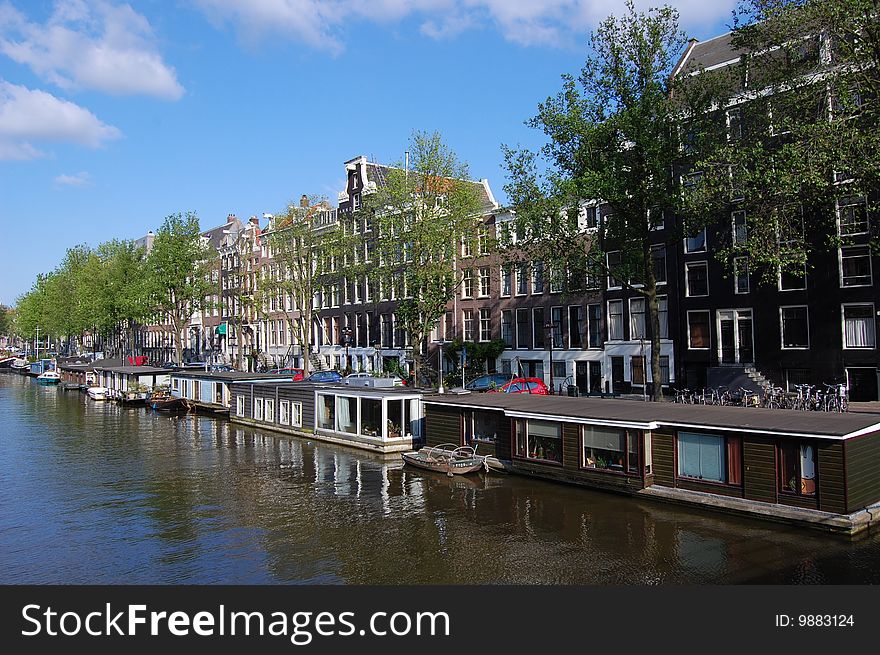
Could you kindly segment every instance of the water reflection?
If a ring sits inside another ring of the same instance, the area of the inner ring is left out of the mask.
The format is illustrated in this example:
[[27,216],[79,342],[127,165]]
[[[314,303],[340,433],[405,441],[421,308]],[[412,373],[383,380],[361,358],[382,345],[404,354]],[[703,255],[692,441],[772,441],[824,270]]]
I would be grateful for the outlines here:
[[807,531],[512,476],[495,475],[453,478],[405,468],[401,463],[350,449],[275,435],[203,417],[175,417],[88,400],[83,395],[42,387],[12,374],[0,377],[0,582],[123,583],[566,583],[631,584],[761,582],[880,582],[880,536],[875,534],[855,542]]

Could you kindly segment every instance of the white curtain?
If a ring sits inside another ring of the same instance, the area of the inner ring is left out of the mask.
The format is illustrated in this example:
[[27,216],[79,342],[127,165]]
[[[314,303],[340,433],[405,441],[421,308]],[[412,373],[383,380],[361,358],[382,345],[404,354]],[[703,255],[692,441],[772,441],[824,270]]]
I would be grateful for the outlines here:
[[845,331],[846,345],[849,347],[873,347],[875,341],[873,316],[867,317],[847,317],[845,320]]

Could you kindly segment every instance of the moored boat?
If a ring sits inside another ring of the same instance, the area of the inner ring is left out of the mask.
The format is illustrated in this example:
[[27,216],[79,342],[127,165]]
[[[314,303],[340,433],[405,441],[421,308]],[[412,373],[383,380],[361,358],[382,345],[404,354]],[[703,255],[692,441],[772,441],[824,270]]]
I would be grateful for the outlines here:
[[37,376],[37,382],[44,385],[54,385],[59,383],[61,379],[61,375],[54,370],[50,370],[44,372]]
[[87,389],[87,393],[92,400],[101,401],[107,400],[108,396],[108,389],[104,387],[98,386],[94,386]]
[[157,411],[176,412],[174,411],[185,412],[188,408],[183,398],[175,397],[153,397],[148,403],[151,408]]
[[428,470],[445,473],[451,476],[472,473],[488,467],[484,457],[476,455],[473,448],[466,446],[458,446],[454,444],[442,444],[432,447],[425,447],[418,451],[403,453],[402,457],[405,462],[411,465]]

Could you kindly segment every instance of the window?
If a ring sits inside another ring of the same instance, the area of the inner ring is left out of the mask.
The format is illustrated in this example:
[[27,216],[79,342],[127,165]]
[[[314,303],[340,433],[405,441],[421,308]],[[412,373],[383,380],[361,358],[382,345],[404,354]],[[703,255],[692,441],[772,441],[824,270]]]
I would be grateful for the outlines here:
[[620,251],[612,251],[607,253],[606,260],[608,271],[608,289],[614,289],[621,288],[621,282],[614,277],[615,270],[619,270],[622,262],[621,253]]
[[608,302],[608,340],[623,340],[623,300],[614,300]]
[[734,290],[736,294],[747,294],[750,290],[750,284],[748,262],[748,257],[737,257],[733,259],[734,277]]
[[804,443],[794,439],[783,439],[777,445],[777,450],[779,461],[779,492],[783,494],[791,494],[803,496],[814,496],[816,492],[816,472],[815,449],[812,444]]
[[582,464],[584,468],[631,473],[639,473],[639,450],[640,432],[636,431],[599,426],[581,426]]
[[298,402],[291,402],[291,423],[293,427],[302,427],[302,403]]
[[602,344],[602,337],[601,322],[602,320],[601,305],[597,304],[591,304],[587,306],[588,316],[588,348],[600,348]]
[[468,268],[463,271],[462,288],[462,298],[472,298],[474,289],[473,269]]
[[746,212],[742,210],[731,212],[732,226],[732,241],[734,246],[741,246],[746,244],[747,240],[747,231]]
[[688,321],[688,333],[689,349],[708,349],[710,346],[710,313],[707,309],[697,311],[688,311],[687,315]]
[[638,386],[644,386],[646,381],[646,372],[645,374],[646,365],[645,356],[633,356],[631,359],[631,384]]
[[569,306],[569,348],[582,348],[582,320],[583,308],[580,306]]
[[534,420],[516,420],[515,453],[518,457],[530,459],[542,460],[555,463],[562,463],[562,445],[561,424],[553,422]]
[[290,425],[290,400],[279,400],[279,418],[278,422],[283,425]]
[[534,347],[537,349],[543,349],[545,346],[545,333],[544,308],[539,306],[540,307],[534,307],[532,311],[533,326],[534,332],[533,338]]
[[703,261],[701,262],[690,262],[685,264],[686,284],[686,296],[691,297],[708,296],[708,269],[707,262]]
[[806,265],[804,264],[798,271],[780,270],[779,275],[779,291],[796,290],[801,290],[806,288]]
[[486,297],[490,295],[490,281],[491,271],[490,267],[481,267],[479,270],[479,295],[482,297]]
[[660,355],[660,360],[661,384],[670,384],[670,379],[669,356],[665,355]]
[[727,127],[727,133],[728,141],[737,141],[743,136],[741,112],[739,108],[733,108],[726,111]]
[[466,236],[462,238],[462,257],[471,257],[473,254],[472,241],[470,237]]
[[706,252],[706,229],[704,228],[693,236],[685,238],[685,252],[688,253]]
[[481,443],[485,443],[494,444],[497,438],[497,421],[494,413],[474,411],[465,413],[463,418],[464,444]]
[[851,304],[842,306],[843,320],[843,335],[845,348],[875,348],[875,327],[874,308],[873,304]]
[[544,267],[543,262],[537,261],[532,264],[532,294],[542,294],[544,291]]
[[654,277],[657,284],[663,284],[667,282],[666,249],[664,245],[655,245],[651,247],[651,251]]
[[563,329],[563,307],[551,307],[551,328],[553,347],[556,348],[565,348]]
[[478,231],[478,250],[481,255],[485,255],[489,254],[489,235],[487,226],[481,225]]
[[244,396],[236,396],[236,416],[240,417],[244,417],[244,412],[245,400]]
[[254,399],[253,416],[254,420],[262,421],[263,419],[264,399],[259,397]]
[[841,287],[865,286],[870,285],[872,280],[872,275],[871,254],[868,246],[853,246],[849,247],[841,247],[840,251],[841,271]]
[[491,341],[491,319],[490,310],[487,308],[481,308],[479,311],[479,341]]
[[561,293],[563,290],[564,275],[565,271],[562,267],[557,266],[555,267],[549,267],[548,271],[549,279],[549,289],[550,293]]
[[664,212],[658,205],[648,210],[648,222],[651,230],[662,230],[665,226],[665,219]]
[[782,348],[802,349],[809,348],[808,310],[807,306],[780,307]]
[[869,229],[869,222],[867,212],[866,196],[852,196],[837,199],[837,212],[839,224],[839,232],[841,236],[849,236],[868,233]]
[[658,312],[660,336],[661,339],[665,339],[669,338],[668,329],[668,300],[666,296],[658,296]]
[[265,421],[270,423],[275,422],[275,414],[274,410],[275,406],[275,402],[274,398],[265,398]]
[[502,339],[507,346],[513,346],[513,339],[512,310],[502,310],[501,317],[501,335]]
[[528,263],[520,263],[517,267],[516,295],[524,295],[528,292],[529,270]]
[[501,296],[511,296],[511,268],[508,266],[502,266],[501,271]]
[[741,469],[740,442],[739,438],[683,432],[679,432],[677,440],[678,454],[678,476],[713,482],[732,484],[741,484]]
[[336,425],[335,430],[338,432],[344,432],[356,435],[358,427],[358,398],[354,397],[336,396]]
[[597,229],[599,221],[598,220],[599,214],[597,206],[589,206],[587,207],[581,207],[579,214],[580,228],[590,230]]
[[644,339],[646,337],[645,322],[645,298],[630,298],[629,303],[630,331],[630,340]]
[[517,322],[517,333],[516,338],[517,344],[517,348],[529,348],[532,346],[529,342],[529,310],[521,308],[516,310]]

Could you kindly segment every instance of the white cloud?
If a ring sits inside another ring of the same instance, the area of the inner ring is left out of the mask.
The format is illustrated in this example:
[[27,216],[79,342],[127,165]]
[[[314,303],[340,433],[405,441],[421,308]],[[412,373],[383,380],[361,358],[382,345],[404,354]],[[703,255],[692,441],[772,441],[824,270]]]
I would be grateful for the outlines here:
[[80,188],[91,186],[92,182],[90,175],[88,172],[83,171],[73,175],[61,174],[54,178],[54,183],[58,186],[68,186]]
[[178,100],[185,92],[177,79],[175,70],[166,64],[157,50],[155,37],[147,19],[133,10],[128,4],[112,4],[104,0],[56,0],[53,11],[45,24],[33,23],[8,3],[0,5],[0,52],[17,62],[28,66],[38,75],[64,89],[87,88],[118,95],[148,95],[170,100]]
[[106,141],[118,138],[122,135],[118,128],[105,124],[85,108],[41,90],[34,90],[0,79],[0,159],[32,159],[43,154],[31,145],[29,141],[70,142],[93,148],[101,147]]
[[[256,41],[268,34],[283,36],[315,48],[337,53],[344,48],[340,33],[346,23],[357,19],[389,24],[413,18],[419,25],[419,31],[426,36],[437,39],[451,38],[468,29],[494,28],[506,39],[519,45],[563,47],[583,42],[585,34],[611,13],[620,13],[626,9],[620,0],[375,0],[368,2],[356,0],[195,0],[215,24],[231,23],[246,40]],[[711,28],[730,16],[737,0],[670,0],[670,4],[680,10],[682,27],[688,29]],[[654,0],[636,0],[637,9],[644,10],[658,3]]]

